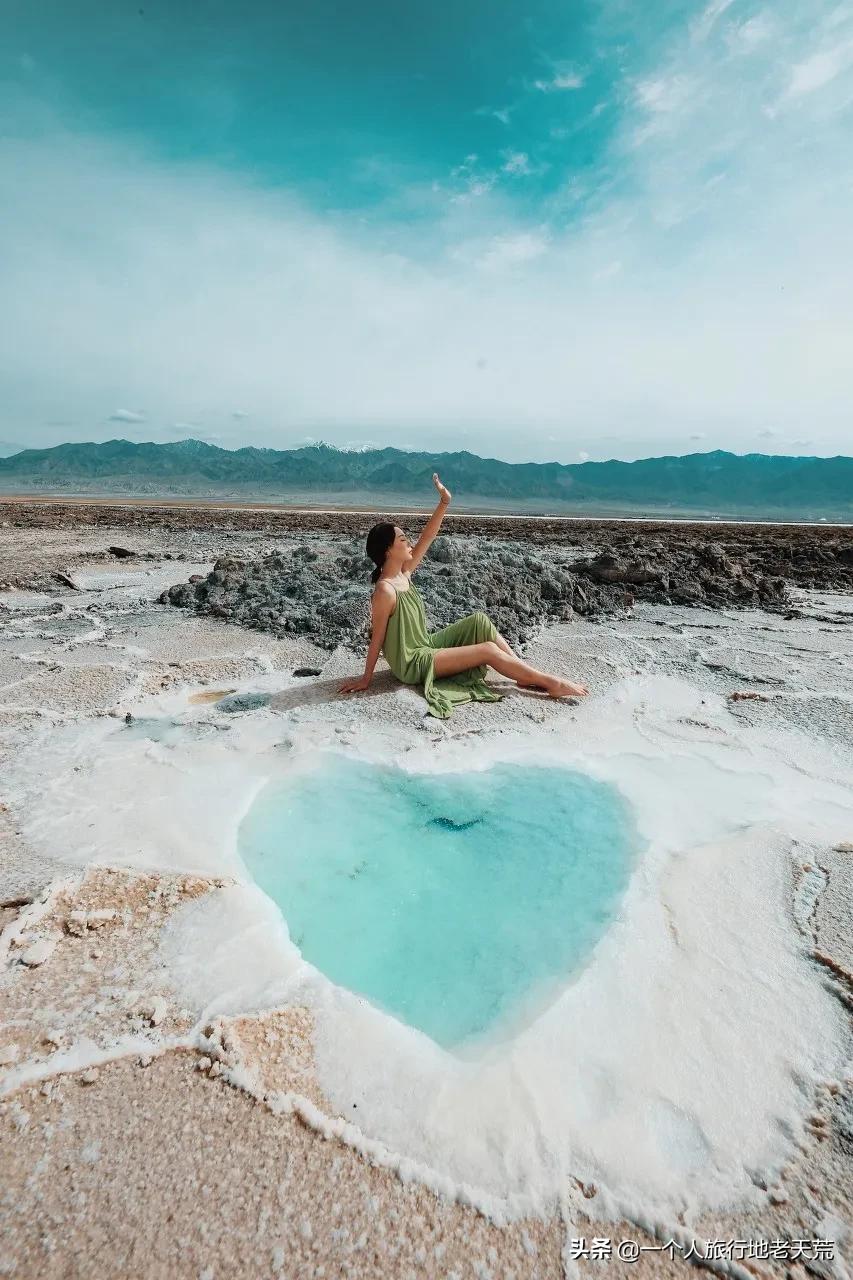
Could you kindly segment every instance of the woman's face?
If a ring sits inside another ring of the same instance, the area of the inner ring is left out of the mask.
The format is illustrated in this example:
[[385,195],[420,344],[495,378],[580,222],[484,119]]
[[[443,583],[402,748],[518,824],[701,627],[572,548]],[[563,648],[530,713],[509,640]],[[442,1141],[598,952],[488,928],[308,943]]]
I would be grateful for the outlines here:
[[393,548],[395,553],[402,555],[404,566],[411,558],[413,549],[406,535],[402,529],[395,526],[395,538]]

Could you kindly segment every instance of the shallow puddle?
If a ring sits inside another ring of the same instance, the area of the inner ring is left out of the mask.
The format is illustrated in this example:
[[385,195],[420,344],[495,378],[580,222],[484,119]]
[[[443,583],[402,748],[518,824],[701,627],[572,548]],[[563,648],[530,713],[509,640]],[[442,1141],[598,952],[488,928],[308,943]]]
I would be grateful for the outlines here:
[[309,774],[266,786],[240,828],[240,852],[254,879],[278,905],[303,956],[327,976],[447,1046],[456,1045],[540,1005],[581,966],[612,919],[626,885],[637,844],[629,808],[615,788],[568,769],[498,765],[481,772],[419,774],[331,756]]

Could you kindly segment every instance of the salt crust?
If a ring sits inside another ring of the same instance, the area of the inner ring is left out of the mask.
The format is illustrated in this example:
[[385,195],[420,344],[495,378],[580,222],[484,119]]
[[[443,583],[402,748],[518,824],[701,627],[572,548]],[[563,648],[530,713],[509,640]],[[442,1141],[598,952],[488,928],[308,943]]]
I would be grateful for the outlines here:
[[[533,1009],[463,1055],[451,1053],[331,983],[301,959],[277,910],[247,878],[237,853],[238,824],[265,782],[293,770],[321,768],[326,751],[342,749],[332,724],[301,725],[298,741],[282,740],[282,719],[263,711],[233,719],[229,733],[197,733],[190,719],[185,735],[165,744],[127,733],[109,718],[33,736],[12,770],[10,794],[30,844],[77,864],[97,861],[149,869],[235,876],[240,882],[181,908],[167,929],[162,952],[181,997],[205,1017],[303,1003],[314,1013],[319,1085],[342,1116],[358,1105],[358,1124],[305,1115],[380,1160],[501,1218],[554,1209],[570,1173],[597,1183],[603,1210],[639,1221],[756,1203],[802,1133],[802,1118],[815,1084],[838,1073],[843,1048],[840,1014],[807,956],[790,911],[792,871],[810,862],[810,849],[838,842],[852,829],[853,793],[828,747],[733,721],[722,699],[663,676],[623,679],[582,708],[569,736],[550,727],[479,737],[476,756],[464,739],[423,746],[423,735],[397,727],[365,730],[346,752],[412,770],[483,769],[498,760],[576,767],[619,787],[633,806],[645,848],[616,921],[585,965],[547,1007]],[[141,715],[186,713],[186,689],[134,709]]]

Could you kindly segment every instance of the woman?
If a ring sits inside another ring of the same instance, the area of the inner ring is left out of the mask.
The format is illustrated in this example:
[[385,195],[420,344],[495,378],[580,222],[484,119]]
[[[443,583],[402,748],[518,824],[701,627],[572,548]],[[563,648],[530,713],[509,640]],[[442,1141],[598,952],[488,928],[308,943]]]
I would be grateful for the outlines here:
[[367,553],[377,566],[371,577],[375,585],[371,603],[372,631],[363,675],[340,686],[341,694],[367,690],[381,651],[395,675],[406,684],[422,684],[430,713],[439,718],[449,717],[455,704],[471,701],[496,701],[502,697],[487,686],[484,678],[489,667],[514,680],[521,687],[540,689],[552,697],[584,696],[587,688],[536,670],[518,658],[484,613],[475,613],[435,633],[427,634],[423,602],[411,578],[439,530],[452,496],[434,473],[433,478],[440,501],[413,549],[402,529],[385,522],[372,526],[367,539]]

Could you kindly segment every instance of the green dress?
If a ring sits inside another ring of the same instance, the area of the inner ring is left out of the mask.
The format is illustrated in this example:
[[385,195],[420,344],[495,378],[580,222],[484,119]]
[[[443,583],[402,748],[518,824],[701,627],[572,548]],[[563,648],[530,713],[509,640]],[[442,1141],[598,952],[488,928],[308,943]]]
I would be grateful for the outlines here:
[[397,592],[396,607],[388,622],[382,651],[393,673],[405,684],[422,684],[430,715],[444,719],[450,716],[455,705],[471,701],[499,701],[502,696],[489,688],[484,681],[488,667],[481,665],[447,678],[434,679],[434,654],[436,649],[464,646],[494,640],[498,634],[494,625],[483,612],[474,613],[430,635],[427,631],[423,600],[411,579],[408,588]]

